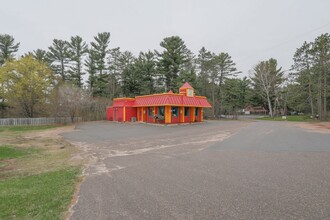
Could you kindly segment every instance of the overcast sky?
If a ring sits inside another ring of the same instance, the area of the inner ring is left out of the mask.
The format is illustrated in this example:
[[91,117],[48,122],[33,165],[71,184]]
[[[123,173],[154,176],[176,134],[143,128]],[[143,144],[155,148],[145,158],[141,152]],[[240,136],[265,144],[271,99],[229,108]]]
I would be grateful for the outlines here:
[[38,0],[0,0],[0,34],[11,34],[21,45],[19,51],[20,55],[39,48],[46,49],[51,45],[54,38],[67,40],[72,36],[79,35],[89,43],[98,32],[111,32],[110,48],[119,47],[123,50],[129,50],[136,55],[141,51],[160,49],[159,43],[166,37],[176,35],[181,37],[185,42],[188,48],[197,55],[199,49],[204,46],[209,50],[215,53],[226,52],[231,55],[239,70],[243,72],[241,76],[247,75],[249,70],[259,61],[268,59],[272,57],[277,59],[279,64],[286,70],[292,65],[292,57],[297,47],[301,46],[304,41],[312,41],[321,34],[330,32],[330,0],[174,0]]

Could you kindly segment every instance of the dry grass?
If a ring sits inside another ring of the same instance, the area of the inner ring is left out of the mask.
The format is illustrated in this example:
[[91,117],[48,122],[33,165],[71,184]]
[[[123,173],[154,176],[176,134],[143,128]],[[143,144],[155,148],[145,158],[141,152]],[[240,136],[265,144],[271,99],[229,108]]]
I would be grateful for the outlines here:
[[[0,159],[0,198],[3,202],[0,207],[0,219],[44,219],[53,218],[58,219],[63,218],[74,193],[75,187],[79,180],[79,176],[84,160],[80,157],[75,157],[79,152],[75,147],[63,139],[59,134],[67,131],[71,131],[75,128],[73,126],[57,127],[54,128],[50,127],[46,127],[42,130],[34,128],[14,129],[0,127],[0,145],[10,153],[6,158]],[[30,153],[14,154],[10,152],[32,152]],[[16,200],[21,202],[16,204]]]
[[296,123],[295,126],[306,129],[312,132],[323,133],[325,133],[330,134],[330,122],[313,122],[311,123]]
[[77,153],[77,149],[72,145],[59,136],[60,133],[71,130],[75,127],[69,126],[59,128],[51,129],[44,131],[34,131],[14,132],[8,131],[2,132],[2,136],[0,136],[0,145],[6,144],[14,147],[17,149],[37,149],[38,153],[30,155],[26,157],[9,159],[2,162],[2,165],[0,169],[0,178],[5,178],[13,176],[21,176],[32,175],[64,168],[68,166],[79,166],[84,162],[73,156]]

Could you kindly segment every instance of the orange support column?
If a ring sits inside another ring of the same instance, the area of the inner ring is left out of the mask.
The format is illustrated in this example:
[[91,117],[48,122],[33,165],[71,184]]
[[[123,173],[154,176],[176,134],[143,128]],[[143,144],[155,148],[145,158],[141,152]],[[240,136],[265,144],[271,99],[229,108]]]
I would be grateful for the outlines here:
[[[153,110],[153,116],[156,116],[158,114],[157,111],[157,107],[154,107]],[[153,117],[153,122],[156,123],[157,122],[155,117]]]
[[143,117],[143,122],[147,122],[147,113],[148,115],[147,111],[147,107],[143,107],[142,109],[143,115],[142,113]]
[[204,121],[203,120],[203,108],[200,108],[200,117],[199,115],[200,119],[200,122]]
[[195,122],[195,107],[190,107],[190,122]]
[[171,112],[172,114],[171,110],[171,106],[165,106],[165,124],[170,124],[172,120],[171,115],[172,115]]
[[181,106],[179,108],[179,121],[180,123],[184,123],[184,108],[185,107]]
[[127,121],[126,120],[126,107],[124,105],[123,110],[123,122]]
[[141,111],[140,109],[141,113],[141,121],[144,122],[144,116],[145,118],[144,113],[144,107],[141,107]]

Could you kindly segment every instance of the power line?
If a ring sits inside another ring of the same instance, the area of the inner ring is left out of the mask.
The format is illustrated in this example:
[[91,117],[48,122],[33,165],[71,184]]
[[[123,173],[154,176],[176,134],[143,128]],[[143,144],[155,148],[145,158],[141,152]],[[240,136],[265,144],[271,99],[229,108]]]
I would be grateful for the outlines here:
[[264,50],[262,51],[264,52],[272,49],[283,45],[300,38],[303,36],[305,36],[318,30],[320,30],[328,26],[330,26],[330,22],[328,23],[327,23],[323,25],[308,31],[300,34],[288,40],[282,42],[271,47],[267,48]]
[[316,31],[324,28],[328,26],[330,26],[330,22],[328,23],[316,28],[301,34],[295,37],[294,39],[299,38],[302,36],[304,36],[308,34],[312,33]]

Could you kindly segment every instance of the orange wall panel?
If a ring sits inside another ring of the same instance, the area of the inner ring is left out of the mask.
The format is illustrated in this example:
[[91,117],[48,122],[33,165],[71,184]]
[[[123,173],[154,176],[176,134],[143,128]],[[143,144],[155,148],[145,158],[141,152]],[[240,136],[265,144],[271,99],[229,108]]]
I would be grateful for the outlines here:
[[147,107],[143,107],[143,122],[147,122],[148,112],[147,111]]
[[172,114],[171,110],[171,106],[165,106],[165,123],[167,124],[171,123],[172,119],[171,118],[171,112]]
[[179,118],[180,116],[179,122],[182,123],[185,121],[184,112],[184,108],[185,107],[181,106],[179,108]]
[[190,107],[190,122],[195,122],[195,107]]

